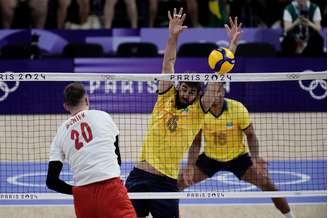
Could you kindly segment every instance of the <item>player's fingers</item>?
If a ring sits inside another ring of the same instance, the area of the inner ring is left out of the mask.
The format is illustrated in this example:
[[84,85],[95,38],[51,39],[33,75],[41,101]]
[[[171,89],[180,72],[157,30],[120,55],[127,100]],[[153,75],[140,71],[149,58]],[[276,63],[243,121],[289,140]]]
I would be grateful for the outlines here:
[[173,17],[177,16],[176,15],[176,8],[174,8],[173,11]]
[[238,17],[236,16],[234,20],[234,24],[237,28],[238,26]]
[[238,31],[240,32],[242,25],[242,24],[241,22],[238,26]]
[[183,23],[186,17],[186,14],[184,13],[181,18],[180,20],[182,25],[182,23]]
[[232,28],[234,24],[232,19],[230,15],[229,19],[229,23]]
[[227,33],[230,33],[231,31],[230,27],[226,24],[224,26]]
[[184,183],[188,186],[189,186],[188,177],[186,174],[186,172],[183,173],[183,177]]
[[179,10],[178,16],[179,14],[181,18],[183,12],[183,8],[182,6]]
[[172,20],[172,16],[170,11],[168,11],[168,17],[170,21]]

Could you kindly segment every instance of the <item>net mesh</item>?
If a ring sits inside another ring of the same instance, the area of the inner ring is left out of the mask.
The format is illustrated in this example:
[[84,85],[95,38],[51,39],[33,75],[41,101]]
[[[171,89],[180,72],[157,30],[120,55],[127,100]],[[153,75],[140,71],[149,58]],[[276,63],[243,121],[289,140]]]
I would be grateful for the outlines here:
[[[157,90],[158,80],[170,80],[176,83],[180,80],[193,80],[206,82],[206,78],[202,75],[176,76],[141,75],[73,74],[64,74],[38,73],[38,79],[44,77],[43,81],[35,81],[35,77],[24,74],[19,78],[16,73],[11,79],[1,75],[0,87],[3,93],[0,104],[0,191],[1,199],[26,199],[54,193],[46,188],[45,181],[46,177],[49,147],[59,125],[69,117],[62,108],[63,94],[63,88],[71,81],[82,81],[85,86],[90,97],[91,109],[103,110],[111,114],[120,131],[120,148],[122,160],[121,173],[124,181],[139,158],[145,139],[153,109],[157,99]],[[312,195],[326,192],[326,145],[326,76],[323,72],[304,74],[289,73],[271,74],[255,74],[227,77],[221,79],[226,81],[226,98],[234,99],[242,103],[248,109],[259,143],[260,156],[267,160],[268,164],[269,175],[278,188],[279,192],[267,192],[267,196],[273,196],[279,193],[283,196],[292,195],[296,196],[303,192]],[[220,171],[210,178],[192,186],[179,193],[158,193],[154,195],[139,193],[131,193],[132,198],[182,198],[194,197],[207,198],[218,192],[229,193],[233,196],[257,196],[259,189],[253,185],[241,181],[231,173],[226,171]],[[180,152],[183,158],[179,164],[180,168],[184,168],[187,160],[187,150],[173,148],[171,152]],[[72,176],[66,163],[60,177],[72,183]],[[166,158],[163,164],[169,168],[175,167],[170,158]],[[176,157],[176,153],[168,154],[171,148],[167,148],[161,155],[168,157]],[[183,144],[182,136],[173,139]],[[218,137],[217,147],[224,138]],[[202,137],[202,149],[207,145]],[[56,199],[60,195],[50,195]],[[203,91],[207,90],[204,84]]]

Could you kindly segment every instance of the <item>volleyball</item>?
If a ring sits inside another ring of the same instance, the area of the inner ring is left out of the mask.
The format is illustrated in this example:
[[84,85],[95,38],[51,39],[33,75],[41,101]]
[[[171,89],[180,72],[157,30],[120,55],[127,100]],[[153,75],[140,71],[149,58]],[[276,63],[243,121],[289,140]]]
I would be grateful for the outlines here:
[[222,75],[227,73],[231,71],[235,63],[234,55],[229,49],[225,48],[219,48],[214,50],[209,54],[208,59],[208,63],[210,68],[216,72]]

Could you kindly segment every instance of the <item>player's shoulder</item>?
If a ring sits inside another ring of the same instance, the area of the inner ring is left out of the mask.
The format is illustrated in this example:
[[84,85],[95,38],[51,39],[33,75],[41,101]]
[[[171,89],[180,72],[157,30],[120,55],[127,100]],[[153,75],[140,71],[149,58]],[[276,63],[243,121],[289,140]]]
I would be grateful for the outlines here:
[[94,109],[86,111],[87,114],[97,114],[104,115],[108,115],[108,113],[104,111],[100,110],[95,110]]
[[242,103],[234,99],[226,98],[224,99],[228,105],[233,105],[234,106],[242,104]]
[[239,101],[233,99],[225,98],[225,100],[227,104],[228,110],[229,108],[232,109],[238,109],[236,110],[243,108],[245,108],[245,106]]
[[100,117],[107,118],[111,118],[110,114],[104,111],[100,110],[88,110],[87,112],[86,110],[86,115],[92,117]]
[[158,96],[163,96],[174,95],[176,92],[176,88],[173,84],[165,90],[159,91],[158,89],[157,92]]

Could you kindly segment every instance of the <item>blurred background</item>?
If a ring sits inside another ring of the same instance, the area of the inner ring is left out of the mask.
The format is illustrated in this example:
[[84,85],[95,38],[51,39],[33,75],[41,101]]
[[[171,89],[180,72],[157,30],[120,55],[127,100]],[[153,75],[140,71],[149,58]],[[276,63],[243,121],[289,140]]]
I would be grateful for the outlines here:
[[193,57],[206,57],[213,48],[228,45],[226,35],[223,27],[229,16],[238,17],[244,28],[240,45],[236,52],[239,57],[326,57],[326,49],[327,1],[321,0],[209,0],[0,0],[1,13],[0,20],[1,27],[0,34],[0,58],[25,58],[32,59],[62,57],[157,57],[162,55],[166,42],[168,21],[166,12],[171,9],[183,7],[187,15],[186,25],[190,28],[180,37],[178,56]]
[[[0,0],[0,72],[58,72],[91,73],[161,73],[163,55],[168,35],[168,25],[167,10],[183,7],[187,15],[186,25],[189,27],[179,37],[177,48],[178,57],[175,66],[175,72],[195,71],[205,73],[213,72],[208,66],[207,56],[212,50],[219,47],[228,47],[228,41],[224,26],[229,16],[238,18],[243,24],[242,36],[236,51],[236,64],[231,72],[246,73],[261,72],[264,79],[266,72],[289,72],[291,76],[296,76],[294,72],[327,70],[327,0],[136,0]],[[289,161],[297,160],[293,155],[300,155],[309,162],[309,171],[317,173],[318,180],[312,180],[325,187],[326,173],[321,173],[325,168],[317,168],[315,163],[321,163],[324,167],[326,158],[326,144],[322,142],[327,110],[327,93],[325,80],[304,81],[249,83],[227,83],[226,87],[227,97],[238,99],[254,114],[263,152],[272,151],[273,158],[285,158]],[[12,163],[5,165],[3,178],[37,171],[45,174],[48,146],[61,120],[65,119],[61,93],[67,82],[47,81],[39,82],[2,81],[9,73],[0,76],[0,111],[1,141],[0,161],[9,159]],[[156,84],[152,81],[143,82],[135,81],[86,81],[91,96],[98,97],[91,99],[95,108],[113,112],[122,133],[123,160],[129,160],[136,156],[143,137],[144,128],[157,97],[156,92]],[[247,204],[249,208],[238,209],[241,204],[238,198],[238,207],[215,207],[193,206],[184,210],[185,217],[214,217],[219,214],[229,214],[225,217],[278,217],[273,206],[261,207],[254,206],[262,199]],[[22,207],[26,204],[35,206],[39,204],[33,200],[26,203],[19,203],[21,207],[0,207],[0,217],[59,217],[73,217],[72,207],[43,207],[47,203],[41,202],[42,207]],[[298,217],[326,217],[326,198],[318,205],[311,199],[304,203],[296,199]],[[19,189],[26,193],[27,187],[11,185],[4,180],[0,194]],[[296,161],[295,172],[301,171],[303,167]],[[42,177],[37,177],[37,183],[42,183],[41,187],[45,189]],[[293,142],[294,137],[303,137],[298,141]],[[33,184],[32,189],[40,187]],[[228,208],[226,213],[221,210]],[[31,77],[35,74],[25,74]],[[38,160],[43,161],[39,166]]]

